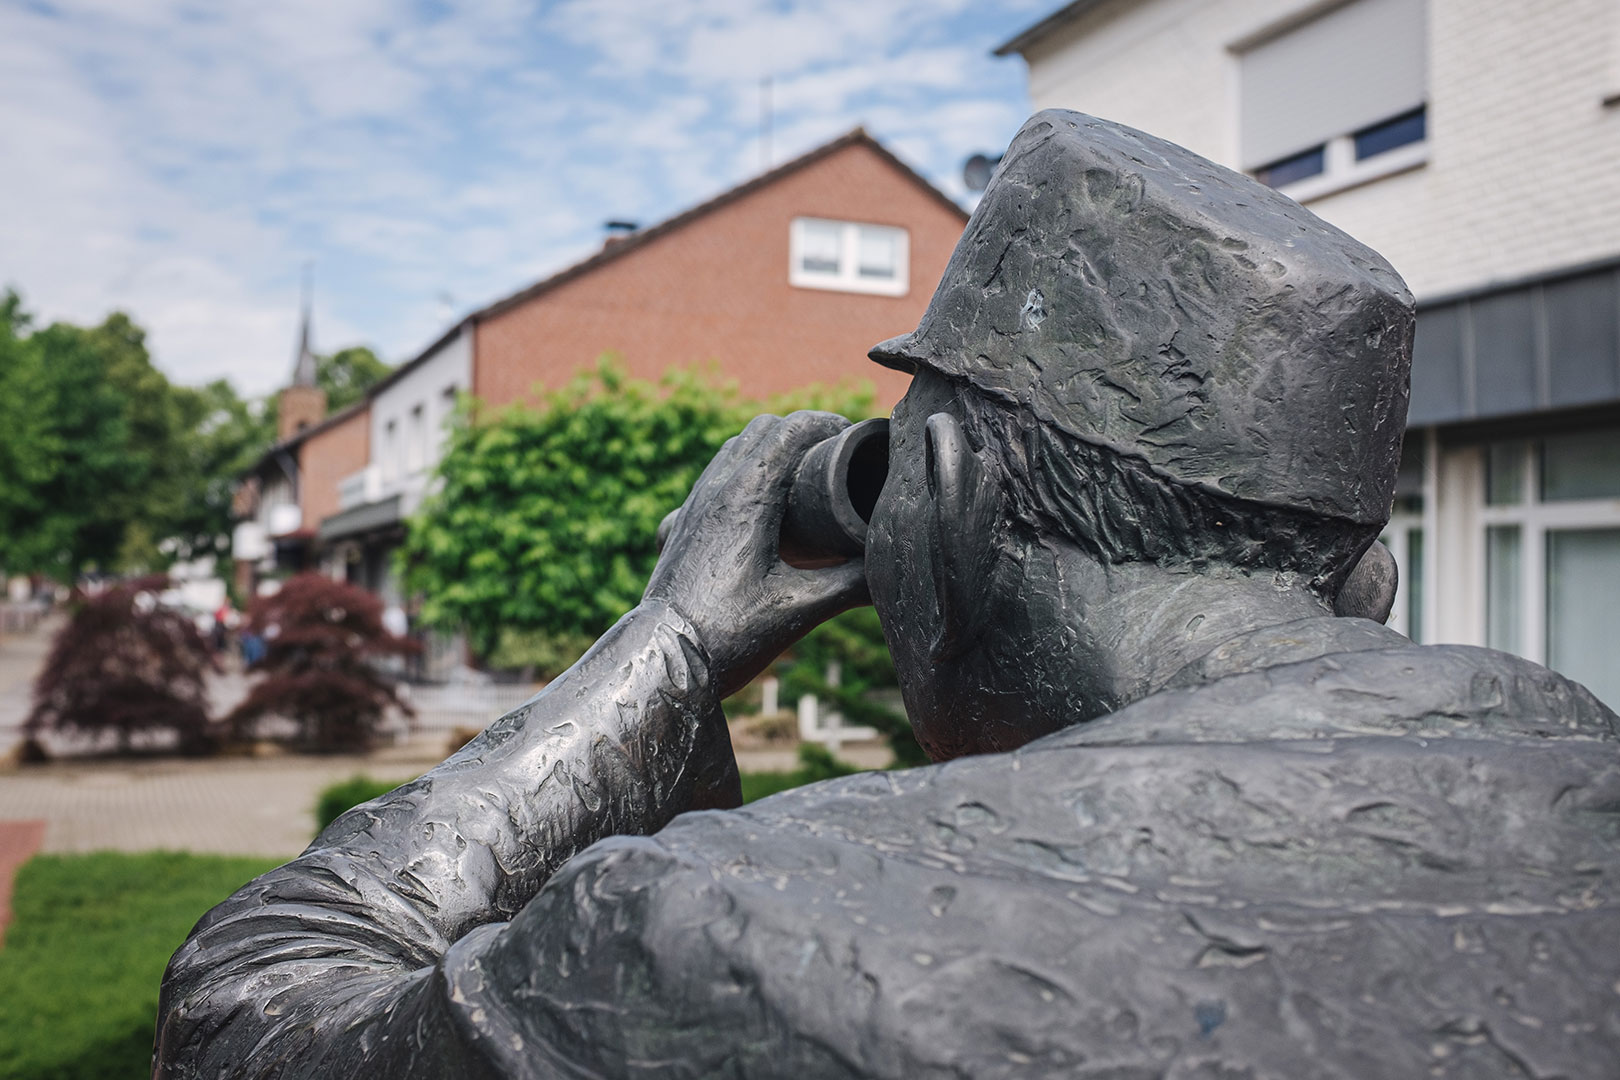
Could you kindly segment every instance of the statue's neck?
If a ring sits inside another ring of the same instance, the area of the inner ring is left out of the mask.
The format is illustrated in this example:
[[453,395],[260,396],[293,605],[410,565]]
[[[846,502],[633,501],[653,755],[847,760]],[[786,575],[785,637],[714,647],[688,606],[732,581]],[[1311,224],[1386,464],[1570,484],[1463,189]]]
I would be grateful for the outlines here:
[[1080,612],[1087,631],[1104,658],[1104,673],[1117,709],[1163,688],[1176,674],[1224,642],[1266,627],[1332,615],[1329,605],[1297,576],[1210,571],[1175,573],[1145,563],[1105,567],[1106,592]]

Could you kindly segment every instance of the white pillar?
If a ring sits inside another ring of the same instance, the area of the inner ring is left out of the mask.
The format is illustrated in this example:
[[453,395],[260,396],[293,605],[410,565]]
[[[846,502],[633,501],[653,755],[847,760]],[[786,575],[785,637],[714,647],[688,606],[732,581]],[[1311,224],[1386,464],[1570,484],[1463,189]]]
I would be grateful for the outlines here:
[[797,705],[800,738],[804,741],[817,741],[820,737],[820,732],[818,728],[818,701],[814,695],[806,694],[799,698]]
[[767,676],[762,683],[762,714],[767,716],[776,714],[779,710],[779,680],[773,676]]

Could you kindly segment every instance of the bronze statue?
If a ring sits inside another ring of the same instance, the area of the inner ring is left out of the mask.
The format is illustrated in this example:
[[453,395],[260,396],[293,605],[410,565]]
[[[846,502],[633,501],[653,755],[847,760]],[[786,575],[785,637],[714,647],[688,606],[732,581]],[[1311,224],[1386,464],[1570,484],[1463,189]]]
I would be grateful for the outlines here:
[[[890,426],[890,473],[872,515],[864,560],[805,570],[778,558],[778,525],[799,459],[845,423],[822,413],[759,419],[717,456],[686,502],[643,600],[568,673],[428,775],[339,819],[299,859],[253,882],[202,920],[165,976],[156,1063],[158,1077],[557,1076],[1283,1078],[1614,1076],[1620,1056],[1620,720],[1581,687],[1535,664],[1484,649],[1416,646],[1375,621],[1333,612],[1388,610],[1388,575],[1343,588],[1388,516],[1405,413],[1413,318],[1410,294],[1382,258],[1273,191],[1156,138],[1075,113],[1048,111],[1024,125],[976,211],[918,332],[876,347],[873,358],[916,375]],[[883,621],[918,737],[941,765],[816,784],[743,807],[719,702],[818,621],[868,598]]]

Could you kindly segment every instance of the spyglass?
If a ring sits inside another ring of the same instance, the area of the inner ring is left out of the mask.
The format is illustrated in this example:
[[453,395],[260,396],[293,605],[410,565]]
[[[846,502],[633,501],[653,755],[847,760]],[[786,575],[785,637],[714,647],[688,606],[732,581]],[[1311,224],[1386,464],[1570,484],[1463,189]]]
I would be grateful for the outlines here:
[[[871,516],[888,472],[888,419],[878,418],[858,422],[807,450],[794,475],[780,532],[780,556],[791,565],[803,567],[823,566],[863,555]],[[661,553],[682,509],[678,508],[666,515],[657,529],[657,546]]]

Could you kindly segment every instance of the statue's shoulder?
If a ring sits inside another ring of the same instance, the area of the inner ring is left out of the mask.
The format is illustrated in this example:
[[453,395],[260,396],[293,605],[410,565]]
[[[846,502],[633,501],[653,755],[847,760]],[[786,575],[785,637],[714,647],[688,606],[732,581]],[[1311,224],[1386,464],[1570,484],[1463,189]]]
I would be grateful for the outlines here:
[[1506,653],[1467,645],[1418,646],[1387,628],[1363,620],[1328,618],[1271,627],[1230,640],[1183,669],[1166,688],[1108,716],[1055,733],[1036,745],[1101,745],[1123,743],[1276,740],[1386,735],[1485,738],[1564,738],[1620,743],[1620,717],[1581,685],[1541,665]]

